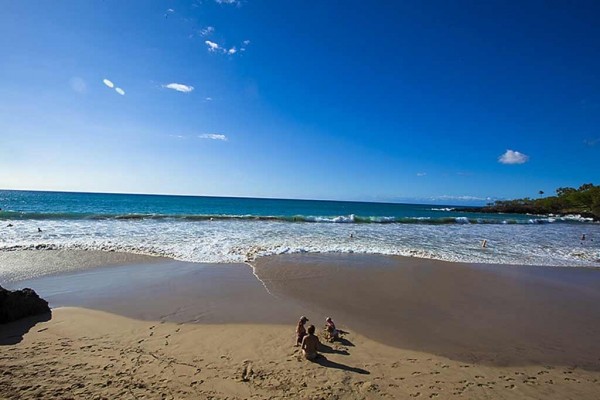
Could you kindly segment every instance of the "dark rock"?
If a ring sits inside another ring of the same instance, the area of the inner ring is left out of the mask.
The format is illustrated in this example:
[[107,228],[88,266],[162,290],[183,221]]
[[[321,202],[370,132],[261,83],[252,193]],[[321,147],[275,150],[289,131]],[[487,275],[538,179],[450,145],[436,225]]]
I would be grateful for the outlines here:
[[5,289],[0,286],[0,324],[13,321],[30,316],[42,314],[51,312],[48,303],[48,302],[38,296],[34,290],[27,288],[21,290],[11,291]]

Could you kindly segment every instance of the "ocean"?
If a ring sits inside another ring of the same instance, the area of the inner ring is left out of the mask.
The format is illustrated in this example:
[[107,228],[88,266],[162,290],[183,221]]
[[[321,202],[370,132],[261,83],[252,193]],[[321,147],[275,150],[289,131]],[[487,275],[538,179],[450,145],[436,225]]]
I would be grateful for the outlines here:
[[[532,265],[600,267],[600,224],[575,216],[566,217],[459,212],[452,206],[331,201],[149,195],[15,191],[0,191],[0,252],[28,249],[67,249],[116,251],[169,257],[185,261],[217,263],[250,262],[260,256],[290,253],[355,253],[411,256],[461,262]],[[482,249],[481,242],[485,238],[488,247]]]

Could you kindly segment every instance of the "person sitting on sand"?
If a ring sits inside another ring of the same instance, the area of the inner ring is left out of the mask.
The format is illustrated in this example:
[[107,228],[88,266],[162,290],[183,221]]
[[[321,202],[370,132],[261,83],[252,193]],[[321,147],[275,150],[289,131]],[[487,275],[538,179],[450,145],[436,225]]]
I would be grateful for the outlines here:
[[309,321],[305,316],[302,316],[299,321],[296,329],[297,339],[297,345],[301,345],[304,337],[306,336],[306,331],[305,326],[304,328],[305,323]]
[[315,326],[311,324],[308,328],[308,335],[304,336],[302,343],[302,352],[304,356],[307,360],[312,360],[316,359],[318,355],[317,351],[320,343],[318,338],[315,334]]
[[326,324],[325,329],[327,333],[328,337],[330,341],[333,341],[339,338],[339,336],[340,332],[337,330],[335,325],[331,317],[327,317],[326,320]]

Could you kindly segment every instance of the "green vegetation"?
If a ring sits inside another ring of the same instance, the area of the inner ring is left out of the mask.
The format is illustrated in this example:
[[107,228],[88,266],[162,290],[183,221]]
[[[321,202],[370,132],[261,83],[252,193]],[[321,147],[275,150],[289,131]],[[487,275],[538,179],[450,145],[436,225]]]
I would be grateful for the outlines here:
[[[507,213],[558,214],[556,215],[574,214],[578,214],[585,217],[591,217],[600,222],[600,187],[589,183],[581,186],[577,189],[568,187],[564,187],[556,189],[556,196],[545,197],[541,197],[537,199],[526,198],[520,199],[496,201],[478,210],[480,211],[494,213],[498,212]],[[539,191],[539,195],[543,196],[543,191]]]

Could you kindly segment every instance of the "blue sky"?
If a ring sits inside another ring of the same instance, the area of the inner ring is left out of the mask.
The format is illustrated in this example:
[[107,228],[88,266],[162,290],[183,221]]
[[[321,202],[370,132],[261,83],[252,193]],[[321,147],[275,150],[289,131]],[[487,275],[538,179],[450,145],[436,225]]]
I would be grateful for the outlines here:
[[0,189],[22,189],[392,201],[433,202],[451,204],[501,198],[536,197],[541,189],[551,195],[557,187],[600,182],[600,3],[596,1],[559,2],[529,1],[247,1],[3,1],[0,28]]

